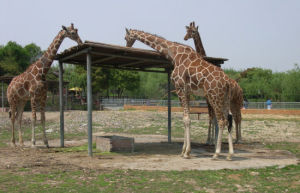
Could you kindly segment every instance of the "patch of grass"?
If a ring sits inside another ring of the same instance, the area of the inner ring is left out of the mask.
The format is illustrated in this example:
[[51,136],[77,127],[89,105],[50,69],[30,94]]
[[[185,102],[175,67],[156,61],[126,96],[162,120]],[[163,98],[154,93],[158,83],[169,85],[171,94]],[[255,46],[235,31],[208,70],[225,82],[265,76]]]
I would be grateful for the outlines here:
[[230,170],[208,171],[151,171],[129,170],[114,170],[110,171],[96,170],[87,170],[67,171],[63,172],[59,171],[51,171],[47,173],[33,174],[30,171],[26,172],[22,171],[22,175],[19,175],[18,172],[6,170],[0,170],[0,189],[4,192],[36,192],[37,190],[40,192],[240,192],[300,192],[299,182],[300,172],[300,165],[294,165],[282,168],[274,167],[259,169]]
[[277,143],[269,143],[265,145],[265,147],[273,150],[285,150],[289,151],[294,154],[299,158],[300,158],[300,145],[299,143],[285,142],[279,142]]
[[281,119],[269,118],[265,117],[263,118],[243,118],[242,121],[264,121],[279,122],[300,122],[300,119],[298,118],[279,118]]
[[[82,152],[86,153],[86,152],[88,149],[88,144],[83,144],[85,145],[77,146],[68,147],[60,148],[53,148],[53,151],[58,152],[65,153],[69,153]],[[96,149],[96,143],[93,143],[93,154],[96,155],[117,155],[120,153],[110,152],[100,152],[100,151]]]

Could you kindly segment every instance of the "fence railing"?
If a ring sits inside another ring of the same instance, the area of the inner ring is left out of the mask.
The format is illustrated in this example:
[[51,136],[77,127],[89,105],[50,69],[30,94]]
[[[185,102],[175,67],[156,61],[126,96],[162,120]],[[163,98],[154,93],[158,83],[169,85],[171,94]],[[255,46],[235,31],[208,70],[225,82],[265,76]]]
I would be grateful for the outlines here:
[[[134,105],[155,106],[167,106],[169,101],[165,100],[142,99],[126,98],[121,99],[111,98],[99,98],[95,96],[93,98],[93,104],[94,102],[93,109],[98,110],[105,108],[121,108],[125,105]],[[84,99],[73,96],[68,96],[68,98],[64,97],[65,101],[65,109],[70,110],[86,110],[86,102]],[[272,109],[300,109],[300,102],[272,102]],[[51,111],[59,111],[59,95],[50,95],[47,99],[47,103],[46,110]],[[266,102],[248,102],[248,109],[266,109],[267,107]],[[206,101],[200,100],[190,101],[190,106],[203,107],[207,107]],[[181,103],[177,100],[171,100],[171,107],[179,107]],[[6,97],[4,99],[4,107],[8,107],[8,103]],[[25,110],[30,110],[30,103],[28,102],[25,107]],[[2,101],[0,106],[2,108]]]
[[[105,107],[117,106],[130,105],[136,105],[155,106],[167,106],[168,102],[167,100],[162,100],[142,99],[102,99],[101,105]],[[300,109],[300,102],[273,102],[272,104],[272,108],[275,109]],[[266,103],[264,102],[249,102],[248,104],[248,108],[253,109],[266,109],[267,107]],[[206,101],[190,101],[190,106],[205,107],[207,107]],[[171,104],[172,107],[176,107],[180,106],[180,102],[177,100],[173,100],[172,99]]]

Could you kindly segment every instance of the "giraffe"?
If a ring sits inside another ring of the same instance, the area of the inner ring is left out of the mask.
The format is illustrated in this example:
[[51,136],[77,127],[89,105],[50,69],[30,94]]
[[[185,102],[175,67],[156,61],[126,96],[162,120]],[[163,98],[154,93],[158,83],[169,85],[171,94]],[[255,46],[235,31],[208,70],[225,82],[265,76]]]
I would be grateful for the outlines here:
[[[169,41],[159,36],[138,30],[126,29],[126,34],[125,38],[127,47],[131,47],[137,39],[138,40],[156,50],[168,59],[172,61],[174,68],[171,75],[171,80],[175,86],[176,92],[183,107],[184,137],[184,142],[181,155],[184,158],[190,158],[191,147],[190,130],[190,119],[189,110],[190,112],[189,103],[191,93],[204,96],[208,98],[209,102],[212,106],[216,115],[220,129],[218,136],[216,151],[213,156],[214,161],[217,159],[221,151],[221,144],[223,129],[228,124],[227,119],[226,120],[229,110],[230,88],[228,76],[218,67],[215,66],[206,61],[196,52],[191,47],[178,43]],[[229,132],[228,136],[229,152],[226,160],[231,160],[234,153],[231,133]]]
[[[236,81],[230,78],[229,79],[231,86],[230,110],[234,119],[236,127],[236,139],[235,143],[238,143],[241,139],[241,110],[243,103],[243,92],[241,88]],[[206,56],[204,48],[201,39],[198,29],[198,26],[196,27],[194,22],[190,22],[190,26],[186,26],[187,32],[183,39],[187,41],[187,40],[191,38],[193,38],[196,50],[201,56]],[[209,115],[209,125],[208,138],[207,140],[210,145],[212,140],[213,140],[214,136],[213,132],[211,132],[211,127],[214,128],[210,125],[213,123],[212,120],[214,115],[213,110],[210,106],[208,103]],[[212,131],[214,131],[213,128]]]
[[[199,55],[203,57],[204,56],[206,56],[206,53],[202,43],[200,35],[198,29],[198,25],[196,28],[194,22],[192,22],[191,21],[190,26],[186,26],[187,32],[187,33],[184,38],[185,42],[186,41],[191,38],[193,38],[196,50]],[[211,145],[214,144],[214,131],[216,130],[212,129],[215,127],[214,122],[213,120],[215,116],[214,115],[213,109],[209,103],[207,99],[206,100],[208,107],[209,122],[208,131],[208,135],[206,143],[207,144]]]
[[11,120],[12,126],[12,132],[11,145],[16,148],[15,141],[15,120],[17,119],[18,124],[19,138],[19,142],[20,146],[24,146],[24,142],[23,142],[21,125],[22,121],[22,116],[26,102],[30,100],[31,104],[32,114],[32,136],[31,141],[34,148],[36,141],[35,136],[36,114],[36,110],[38,106],[40,107],[41,117],[41,121],[43,129],[43,141],[46,147],[49,147],[48,142],[45,131],[45,109],[47,94],[46,75],[50,68],[56,54],[61,44],[65,37],[67,37],[75,41],[79,44],[83,44],[78,34],[78,30],[74,28],[72,23],[70,27],[61,26],[64,28],[60,31],[48,48],[40,58],[29,66],[24,72],[17,76],[13,78],[7,89],[7,96],[10,107],[10,111],[9,112]]

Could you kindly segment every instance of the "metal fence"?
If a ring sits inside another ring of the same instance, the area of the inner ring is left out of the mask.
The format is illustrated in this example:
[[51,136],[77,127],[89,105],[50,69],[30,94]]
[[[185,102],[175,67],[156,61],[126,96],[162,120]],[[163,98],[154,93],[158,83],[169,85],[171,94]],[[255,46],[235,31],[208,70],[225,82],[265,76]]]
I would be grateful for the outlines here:
[[[103,99],[101,100],[101,104],[105,107],[111,107],[115,106],[115,107],[119,106],[130,105],[135,105],[156,106],[167,106],[167,100],[161,100],[141,99]],[[300,109],[300,102],[272,102],[272,109]],[[266,109],[267,107],[266,103],[264,102],[249,102],[248,104],[248,108],[251,109]],[[190,106],[205,107],[207,107],[206,101],[190,101]],[[171,103],[172,107],[176,107],[180,106],[180,102],[177,100],[172,100]]]
[[[128,98],[119,99],[113,98],[104,98],[93,96],[93,104],[94,102],[93,108],[96,110],[100,110],[104,108],[117,109],[123,108],[124,105],[133,105],[156,106],[167,106],[168,102],[167,100],[140,99]],[[86,102],[84,99],[80,99],[74,96],[68,96],[68,98],[64,97],[65,101],[65,110],[86,110]],[[272,109],[300,109],[300,102],[272,102]],[[47,99],[47,105],[46,110],[51,111],[59,111],[59,95],[50,95]],[[248,102],[248,109],[266,109],[267,107],[266,102]],[[206,101],[200,100],[190,101],[190,106],[195,107],[207,107]],[[179,107],[181,103],[177,100],[171,100],[171,107]],[[8,103],[6,97],[4,99],[4,107],[8,107]],[[30,110],[30,103],[28,102],[25,107],[25,110]],[[1,106],[2,108],[2,101]]]

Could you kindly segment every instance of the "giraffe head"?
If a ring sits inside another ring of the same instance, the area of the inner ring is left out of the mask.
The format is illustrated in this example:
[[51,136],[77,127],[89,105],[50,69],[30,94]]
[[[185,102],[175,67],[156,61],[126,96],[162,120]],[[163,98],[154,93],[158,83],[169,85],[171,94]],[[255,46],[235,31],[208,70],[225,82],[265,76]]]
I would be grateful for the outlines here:
[[82,44],[82,42],[78,34],[78,29],[74,28],[73,22],[72,24],[71,22],[71,26],[68,27],[62,26],[63,30],[67,33],[65,33],[65,37],[67,37],[75,41],[79,44]]
[[186,26],[187,32],[184,38],[184,40],[187,40],[191,38],[195,38],[193,37],[197,34],[198,30],[198,25],[196,28],[195,26],[195,22],[191,22],[190,25],[191,26]]
[[136,40],[131,32],[131,30],[128,30],[126,27],[126,34],[125,38],[126,42],[126,47],[132,47],[132,46]]

